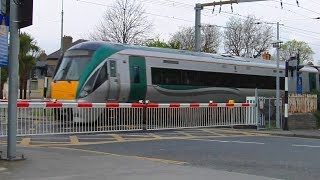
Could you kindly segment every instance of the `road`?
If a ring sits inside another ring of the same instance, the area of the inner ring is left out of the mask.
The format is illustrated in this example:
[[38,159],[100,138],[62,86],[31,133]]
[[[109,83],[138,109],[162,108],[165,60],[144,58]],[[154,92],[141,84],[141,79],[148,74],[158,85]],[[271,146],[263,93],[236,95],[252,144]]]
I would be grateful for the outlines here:
[[206,128],[204,129],[193,129],[165,131],[160,131],[144,133],[121,133],[107,134],[85,135],[57,136],[22,138],[19,142],[21,147],[38,149],[45,149],[49,152],[61,153],[65,152],[76,155],[78,153],[85,154],[108,155],[119,157],[126,157],[143,160],[172,164],[184,167],[188,169],[190,167],[211,170],[216,170],[226,172],[253,175],[270,178],[295,180],[302,179],[307,180],[320,179],[320,140],[314,139],[283,137],[263,135],[259,132],[255,133],[250,133],[241,130],[225,129],[214,129]]

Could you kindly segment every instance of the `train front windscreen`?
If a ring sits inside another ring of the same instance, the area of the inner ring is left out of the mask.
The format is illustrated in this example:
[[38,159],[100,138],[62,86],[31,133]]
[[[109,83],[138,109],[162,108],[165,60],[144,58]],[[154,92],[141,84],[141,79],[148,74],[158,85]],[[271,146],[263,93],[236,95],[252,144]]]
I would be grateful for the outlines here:
[[65,54],[60,64],[57,68],[58,68],[51,84],[51,97],[52,99],[63,100],[74,100],[76,96],[76,92],[78,85],[79,78],[86,66],[89,62],[92,56],[91,52],[87,50],[70,50],[65,53]]

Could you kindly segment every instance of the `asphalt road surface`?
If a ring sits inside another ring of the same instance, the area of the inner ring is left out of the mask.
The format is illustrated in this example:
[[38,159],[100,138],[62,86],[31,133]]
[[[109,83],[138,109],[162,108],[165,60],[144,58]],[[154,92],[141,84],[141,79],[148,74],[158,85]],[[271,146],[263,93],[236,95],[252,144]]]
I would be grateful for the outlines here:
[[158,160],[184,166],[216,170],[220,170],[232,173],[239,173],[271,178],[293,180],[298,179],[310,180],[308,179],[316,180],[320,179],[320,140],[316,139],[294,138],[263,135],[259,133],[246,133],[238,130],[208,129],[191,129],[176,131],[161,131],[149,133],[131,133],[109,134],[61,136],[35,137],[20,139],[19,143],[28,147],[39,148],[47,148],[48,151],[54,148],[63,151],[78,153],[100,154],[106,154],[115,156],[136,157],[152,161]]

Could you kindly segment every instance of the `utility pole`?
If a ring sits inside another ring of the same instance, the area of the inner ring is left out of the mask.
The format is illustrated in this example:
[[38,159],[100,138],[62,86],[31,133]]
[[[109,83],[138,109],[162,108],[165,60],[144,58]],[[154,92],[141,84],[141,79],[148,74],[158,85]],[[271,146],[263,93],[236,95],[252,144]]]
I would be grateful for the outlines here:
[[19,60],[18,62],[19,47],[18,18],[18,6],[15,0],[10,0],[10,37],[9,60],[9,87],[8,110],[8,128],[7,145],[8,143],[7,150],[7,160],[12,161],[18,159],[16,155],[16,141],[17,127],[16,129],[17,123],[17,113],[18,79]]
[[195,51],[200,51],[200,45],[201,41],[200,43],[201,33],[201,10],[203,9],[203,5],[198,3],[197,5],[196,3],[195,9],[196,13],[195,14]]
[[194,10],[195,8],[195,51],[200,51],[200,47],[201,41],[200,43],[201,33],[201,11],[204,7],[209,6],[214,6],[212,7],[218,6],[222,7],[220,6],[227,4],[231,4],[231,5],[235,3],[238,4],[238,3],[247,2],[264,1],[268,1],[266,0],[232,0],[222,1],[220,0],[219,2],[205,3],[202,4],[198,3],[196,4]]
[[60,47],[61,52],[61,56],[62,56],[64,52],[64,47],[63,36],[63,32],[64,26],[63,28],[64,22],[64,4],[63,0],[61,1],[62,5],[61,18],[61,49]]
[[280,128],[280,81],[279,66],[280,56],[279,52],[280,48],[280,44],[279,40],[280,42],[279,27],[279,22],[277,22],[277,47],[276,45],[277,49],[277,65],[276,82],[276,102],[277,100],[276,107],[276,127],[279,128]]

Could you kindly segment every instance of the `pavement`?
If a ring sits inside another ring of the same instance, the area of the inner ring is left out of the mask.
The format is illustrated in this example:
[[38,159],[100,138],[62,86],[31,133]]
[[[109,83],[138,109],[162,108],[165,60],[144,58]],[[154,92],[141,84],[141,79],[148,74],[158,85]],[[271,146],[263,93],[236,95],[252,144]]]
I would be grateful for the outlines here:
[[[0,161],[0,180],[19,179],[34,180],[47,179],[51,180],[70,179],[127,179],[134,180],[153,179],[157,180],[170,179],[193,179],[212,179],[227,180],[231,179],[244,180],[294,179],[315,180],[320,179],[320,158],[319,154],[320,140],[314,139],[278,136],[271,134],[277,130],[265,130],[261,131],[240,129],[204,128],[197,128],[193,129],[143,132],[66,135],[36,136],[18,138],[18,152],[24,154],[28,160],[13,162]],[[0,150],[6,150],[4,139],[0,139]]]
[[[286,131],[279,129],[270,129],[272,130],[267,129],[265,130],[260,130],[258,131],[264,134],[267,134],[277,136],[297,137],[306,138],[311,138],[320,139],[320,129],[314,130],[290,130]],[[241,130],[243,131],[252,132],[256,132],[256,130]]]
[[61,149],[49,149],[38,148],[34,149],[26,149],[22,150],[29,158],[25,161],[1,164],[7,169],[0,171],[0,180],[9,180],[13,179],[18,180],[71,180],[101,180],[105,179],[116,180],[123,180],[127,179],[134,180],[162,180],[166,179],[187,180],[203,179],[204,180],[210,179],[225,180],[270,180],[274,179],[265,177],[225,171],[183,165],[183,162],[168,162],[168,163],[153,161],[146,159],[140,159],[136,157],[117,156],[112,154],[82,151],[78,151]]

